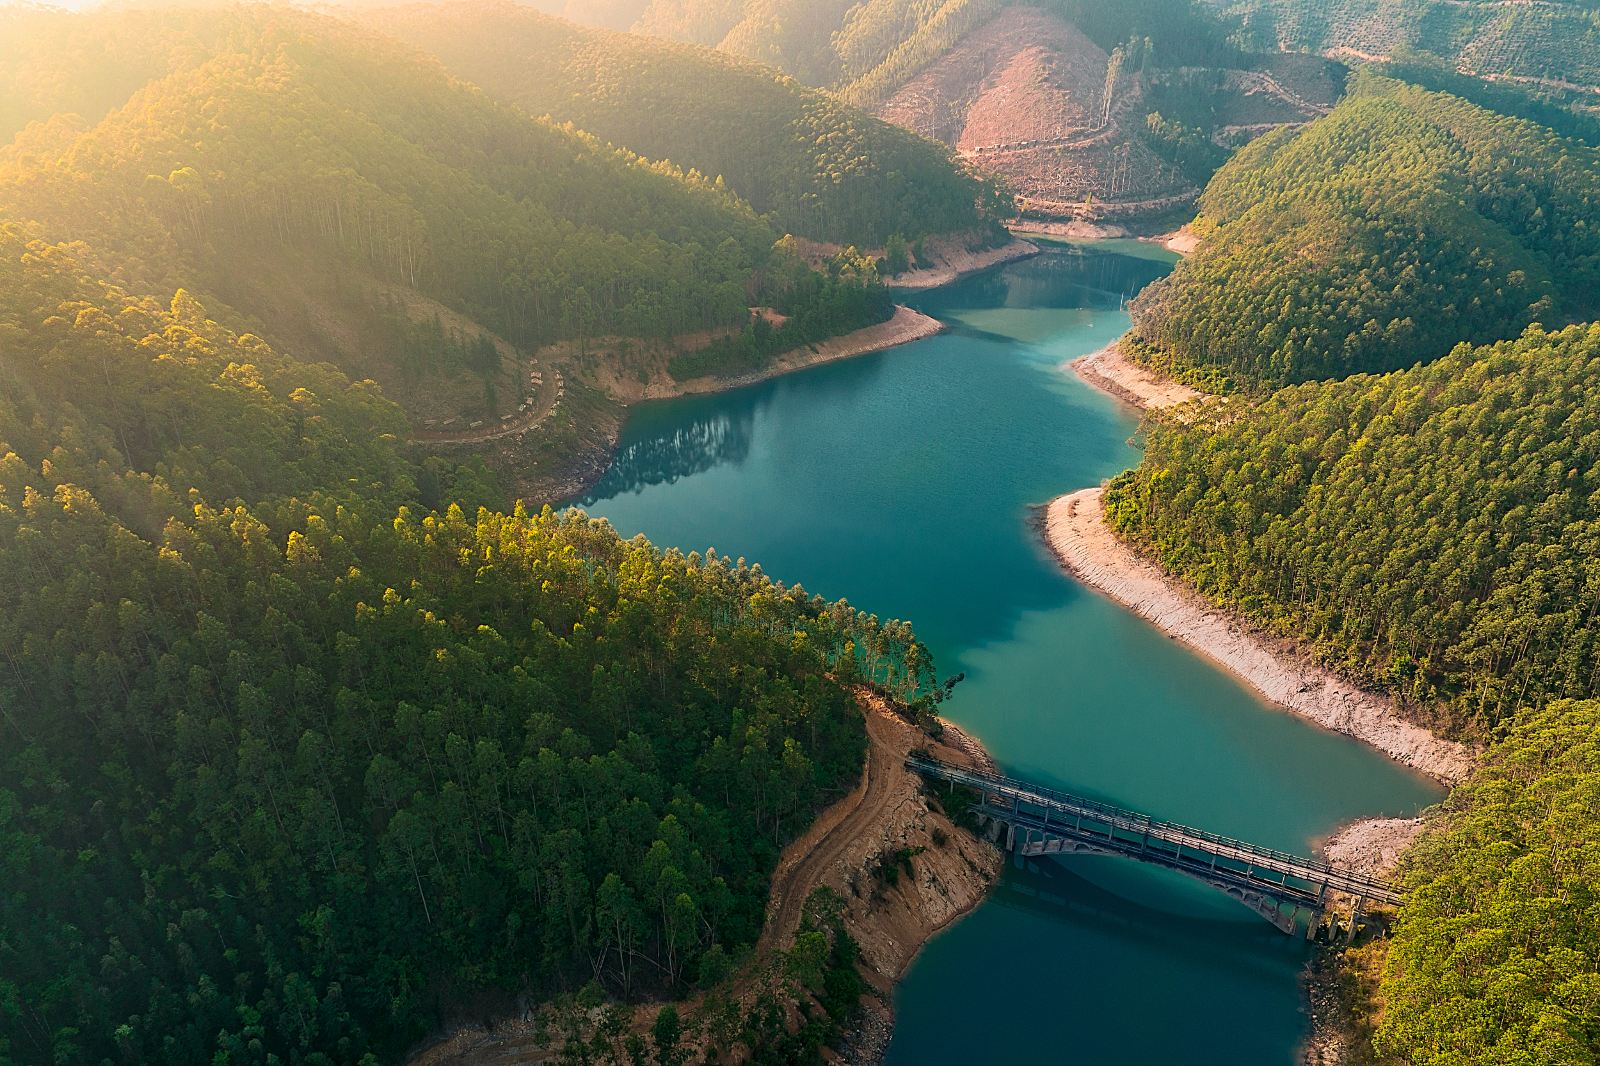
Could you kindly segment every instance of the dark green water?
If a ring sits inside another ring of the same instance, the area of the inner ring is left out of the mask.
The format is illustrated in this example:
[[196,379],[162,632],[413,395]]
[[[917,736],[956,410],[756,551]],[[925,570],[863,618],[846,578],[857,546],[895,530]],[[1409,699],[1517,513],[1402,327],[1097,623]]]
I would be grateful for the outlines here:
[[[1413,811],[1437,797],[1431,786],[1370,751],[1262,704],[1232,679],[1062,574],[1029,527],[1029,506],[1109,477],[1136,462],[1134,415],[1059,369],[1066,360],[1104,346],[1128,327],[1121,301],[1170,267],[1139,248],[1063,250],[966,281],[912,301],[952,327],[945,335],[874,356],[828,365],[728,394],[642,406],[628,421],[616,464],[581,506],[655,542],[749,556],[774,575],[887,616],[910,618],[946,673],[967,672],[946,713],[979,736],[1006,771],[1268,846],[1305,851],[1345,820]],[[1188,880],[1114,858],[1073,858],[1029,874],[1010,869],[989,902],[928,945],[900,986],[890,1063],[1290,1064],[1306,1029],[1296,977],[1307,950],[1237,904]]]

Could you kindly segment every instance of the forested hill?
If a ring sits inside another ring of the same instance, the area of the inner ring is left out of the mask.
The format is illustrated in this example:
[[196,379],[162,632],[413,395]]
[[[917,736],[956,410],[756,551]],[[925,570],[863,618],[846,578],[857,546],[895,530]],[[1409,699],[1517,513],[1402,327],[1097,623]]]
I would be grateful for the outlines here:
[[1283,48],[1345,54],[1360,58],[1391,57],[1413,51],[1435,55],[1454,67],[1489,78],[1508,78],[1558,92],[1563,83],[1592,89],[1600,86],[1600,5],[1591,0],[1536,0],[1514,3],[1497,0],[1211,0],[1226,16],[1241,23],[1241,35],[1249,46],[1262,49]]
[[1109,522],[1210,598],[1303,645],[1341,669],[1397,695],[1410,714],[1438,731],[1489,744],[1485,762],[1434,817],[1404,861],[1408,898],[1389,946],[1374,1000],[1378,1062],[1464,1066],[1593,1061],[1600,931],[1593,888],[1600,873],[1600,747],[1600,377],[1600,325],[1584,325],[1452,353],[1425,367],[1284,388],[1256,407],[1224,400],[1204,423],[1155,427],[1142,463],[1107,490]]
[[543,16],[517,3],[489,2],[415,6],[363,13],[363,22],[434,54],[455,73],[534,116],[549,115],[644,156],[717,177],[781,229],[811,238],[878,248],[893,234],[911,240],[926,235],[976,229],[1000,216],[1003,206],[993,188],[965,173],[942,148],[765,69],[701,48],[583,28]]
[[[434,461],[420,467],[399,450],[400,412],[371,388],[218,325],[191,295],[155,301],[102,281],[90,249],[47,244],[11,222],[0,224],[0,655],[0,1061],[25,1063],[390,1062],[441,1023],[596,983],[612,996],[669,995],[718,978],[761,927],[768,878],[781,845],[860,773],[863,720],[845,684],[864,673],[909,694],[931,669],[907,630],[774,584],[756,567],[659,551],[582,517],[471,511],[496,493],[479,475]],[[438,499],[467,500],[467,510],[429,511]]]
[[[455,398],[457,411],[480,398],[501,367],[492,337],[524,353],[550,340],[608,335],[660,339],[700,330],[744,327],[751,306],[769,302],[788,315],[819,310],[784,302],[828,303],[839,286],[794,284],[793,255],[773,252],[780,233],[732,193],[707,180],[603,146],[588,135],[497,104],[413,50],[334,19],[264,7],[211,11],[7,12],[0,81],[28,102],[12,120],[34,120],[0,156],[0,211],[39,223],[53,240],[87,239],[122,276],[144,291],[195,290],[229,323],[337,364],[421,405]],[[417,331],[453,315],[460,344],[435,344]],[[816,313],[842,332],[873,319]],[[82,69],[105,71],[84,90],[75,75]],[[844,292],[841,304],[882,311]],[[480,349],[496,357],[480,368],[472,356]]]
[[1244,149],[1216,175],[1201,199],[1202,246],[1168,278],[1147,290],[1134,308],[1137,337],[1177,369],[1236,380],[1251,388],[1402,367],[1442,356],[1461,340],[1479,343],[1515,335],[1531,322],[1562,323],[1596,313],[1600,284],[1600,154],[1532,122],[1500,115],[1451,96],[1362,73],[1350,94],[1332,113],[1299,133],[1270,134]]
[[1276,631],[1303,637],[1320,655],[1353,674],[1391,689],[1431,724],[1451,734],[1483,739],[1523,707],[1600,693],[1600,328],[1589,324],[1550,334],[1532,328],[1521,338],[1485,348],[1462,347],[1439,361],[1405,371],[1287,388],[1254,408],[1235,401],[1199,425],[1157,427],[1139,468],[1113,483],[1107,499],[1111,524],[1215,599],[1241,609]]

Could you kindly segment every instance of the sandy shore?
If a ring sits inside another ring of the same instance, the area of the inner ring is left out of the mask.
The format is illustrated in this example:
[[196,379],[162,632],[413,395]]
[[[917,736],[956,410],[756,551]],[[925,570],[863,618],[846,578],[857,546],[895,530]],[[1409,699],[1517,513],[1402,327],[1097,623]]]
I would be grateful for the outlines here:
[[1159,375],[1131,361],[1123,354],[1119,341],[1107,347],[1069,362],[1066,366],[1092,386],[1140,409],[1161,410],[1204,398],[1205,394],[1189,386]]
[[1168,634],[1238,676],[1265,699],[1329,729],[1365,742],[1402,764],[1451,784],[1461,779],[1471,767],[1474,755],[1466,746],[1439,738],[1403,718],[1392,701],[1357,687],[1203,600],[1117,539],[1104,522],[1100,487],[1061,496],[1049,505],[1045,522],[1047,542],[1063,565],[1080,580],[1111,597]]
[[1041,249],[1031,242],[1018,238],[998,247],[973,252],[957,244],[929,248],[930,256],[934,261],[933,266],[904,273],[887,280],[891,288],[903,290],[925,290],[949,284],[965,276],[985,270],[1001,264],[1038,255]]

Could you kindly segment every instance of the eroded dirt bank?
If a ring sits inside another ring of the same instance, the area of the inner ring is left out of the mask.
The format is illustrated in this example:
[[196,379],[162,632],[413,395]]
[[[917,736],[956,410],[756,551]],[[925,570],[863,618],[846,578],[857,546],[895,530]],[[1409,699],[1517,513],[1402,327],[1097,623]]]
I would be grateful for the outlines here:
[[[1319,949],[1302,974],[1311,1029],[1300,1053],[1300,1066],[1347,1066],[1371,1060],[1360,1051],[1372,1039],[1372,990],[1382,966],[1384,941],[1378,940],[1349,951]],[[1319,848],[1325,859],[1371,876],[1390,877],[1394,872],[1401,855],[1427,824],[1423,818],[1374,818],[1346,825]]]
[[[876,1063],[887,1047],[893,1024],[892,988],[922,947],[938,932],[977,906],[999,875],[1004,859],[999,849],[953,824],[936,799],[924,794],[921,778],[904,767],[905,756],[915,747],[925,747],[945,762],[993,770],[993,762],[975,741],[947,722],[942,740],[935,743],[876,697],[865,697],[871,750],[860,787],[821,817],[808,833],[787,848],[775,874],[767,924],[759,952],[785,947],[792,940],[805,898],[819,885],[831,886],[846,900],[845,925],[862,949],[863,972],[872,987],[855,1030],[847,1034],[846,1059],[858,1063]],[[892,884],[877,872],[905,855]]]
[[[831,887],[844,902],[843,922],[861,949],[860,968],[869,985],[859,1017],[834,1060],[866,1064],[880,1062],[893,1029],[892,988],[925,943],[980,903],[1004,866],[1000,849],[956,826],[933,795],[925,792],[921,778],[904,767],[906,755],[914,748],[925,748],[940,759],[958,765],[994,770],[993,761],[976,741],[948,722],[941,741],[932,740],[878,695],[860,692],[870,747],[860,780],[852,791],[821,813],[807,832],[786,847],[774,872],[763,932],[754,953],[723,992],[741,1002],[756,988],[777,952],[791,948],[809,896],[819,885]],[[558,1061],[556,1041],[540,1040],[532,1009],[520,1017],[462,1029],[411,1058],[409,1066],[477,1066]],[[695,1034],[696,1018],[706,999],[698,995],[676,1004],[690,1025],[690,1046],[704,1050]],[[653,1002],[633,1009],[633,1029],[645,1033],[661,1005]]]
[[1359,688],[1204,600],[1119,540],[1103,522],[1102,488],[1092,488],[1062,496],[1049,504],[1044,521],[1047,542],[1060,561],[1078,579],[1111,597],[1176,639],[1233,673],[1267,700],[1334,731],[1361,740],[1399,762],[1450,784],[1460,780],[1472,765],[1472,752],[1466,746],[1440,738],[1403,718],[1392,700]]

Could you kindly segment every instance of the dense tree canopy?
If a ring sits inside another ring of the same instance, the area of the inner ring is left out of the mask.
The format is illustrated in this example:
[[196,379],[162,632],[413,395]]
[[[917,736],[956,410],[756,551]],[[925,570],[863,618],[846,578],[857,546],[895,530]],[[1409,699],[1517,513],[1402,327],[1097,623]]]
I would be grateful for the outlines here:
[[848,682],[866,677],[907,694],[928,681],[930,663],[907,629],[774,583],[752,565],[658,550],[581,516],[429,509],[430,497],[493,500],[495,488],[469,469],[410,459],[396,439],[400,412],[371,388],[217,325],[188,293],[162,304],[94,279],[101,265],[86,247],[50,245],[7,223],[0,230],[0,638],[0,1059],[23,1062],[345,1062],[390,1060],[444,1018],[597,981],[619,995],[680,990],[759,933],[769,875],[780,846],[858,773],[865,734]]
[[[144,291],[197,291],[220,319],[389,384],[416,378],[408,317],[390,310],[415,304],[463,316],[467,340],[493,333],[524,352],[551,340],[609,335],[662,339],[700,330],[743,327],[751,306],[780,301],[767,279],[792,271],[794,255],[773,252],[781,233],[718,182],[604,146],[585,133],[496,104],[408,48],[332,19],[282,9],[240,8],[227,12],[18,13],[16,32],[0,35],[0,84],[17,85],[34,121],[0,157],[0,207],[13,217],[37,220],[53,240],[87,239],[122,276]],[[96,80],[98,96],[77,86],[76,71],[104,63],[116,74]],[[96,117],[80,119],[50,110],[75,105]],[[839,321],[841,332],[866,323]]]
[[1218,173],[1202,196],[1202,246],[1167,279],[1149,288],[1134,307],[1138,338],[1177,367],[1221,373],[1254,388],[1400,367],[1445,355],[1459,340],[1481,343],[1515,335],[1532,321],[1557,323],[1593,313],[1600,288],[1600,152],[1560,138],[1533,122],[1502,116],[1454,97],[1363,74],[1344,103],[1303,131],[1271,133],[1242,150]]
[[1549,334],[1533,329],[1517,340],[1478,350],[1464,346],[1443,360],[1407,371],[1287,388],[1253,409],[1231,402],[1197,424],[1156,427],[1140,467],[1114,482],[1107,498],[1111,524],[1213,597],[1286,634],[1297,635],[1345,669],[1393,689],[1410,706],[1448,732],[1483,738],[1521,707],[1600,693],[1600,328],[1591,324]]
[[1560,92],[1563,85],[1600,86],[1600,6],[1592,0],[1545,0],[1512,4],[1497,0],[1211,0],[1240,26],[1240,35],[1250,47],[1265,49],[1285,48],[1318,52],[1343,50],[1358,57],[1387,57],[1410,51],[1428,54],[1476,76],[1525,81],[1547,91]]
[[1493,749],[1481,770],[1456,793],[1406,860],[1407,901],[1389,949],[1381,994],[1385,1008],[1376,1043],[1385,1059],[1420,1066],[1501,1066],[1541,1064],[1584,1066],[1600,1059],[1600,816],[1600,703],[1558,702],[1528,716]]
[[974,228],[992,221],[1002,206],[994,190],[956,167],[945,149],[772,72],[705,50],[639,37],[582,29],[507,3],[454,3],[441,6],[400,8],[372,13],[370,24],[436,55],[455,73],[534,116],[549,115],[637,153],[726,180],[731,189],[785,230],[815,239],[879,247],[895,233],[907,238]]

